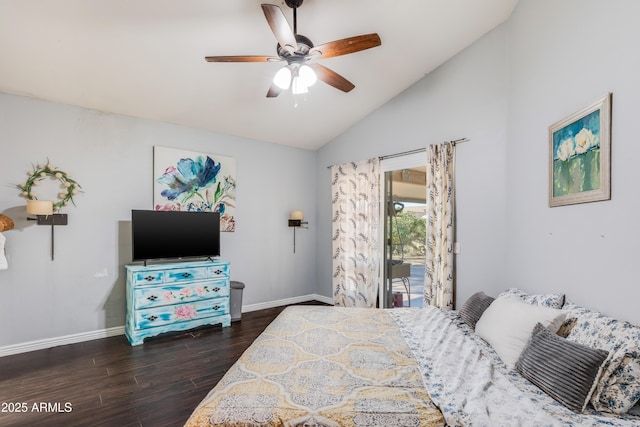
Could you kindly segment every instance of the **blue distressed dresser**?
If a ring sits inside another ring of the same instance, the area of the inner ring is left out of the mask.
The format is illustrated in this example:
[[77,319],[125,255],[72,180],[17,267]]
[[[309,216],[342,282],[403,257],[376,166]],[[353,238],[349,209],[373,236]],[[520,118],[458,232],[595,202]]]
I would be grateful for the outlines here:
[[145,338],[172,331],[182,331],[205,325],[221,324],[228,327],[231,322],[229,310],[230,304],[230,284],[229,263],[222,261],[202,261],[147,265],[126,265],[127,281],[126,297],[127,307],[125,333],[132,346],[141,344]]

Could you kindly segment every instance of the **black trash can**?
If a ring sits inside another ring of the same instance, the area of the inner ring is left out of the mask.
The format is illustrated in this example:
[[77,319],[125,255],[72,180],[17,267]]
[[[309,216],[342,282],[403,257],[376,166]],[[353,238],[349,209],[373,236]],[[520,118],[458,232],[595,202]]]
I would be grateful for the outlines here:
[[230,284],[230,313],[232,322],[241,320],[242,306],[242,300],[243,290],[245,286],[244,282],[235,281],[231,281]]

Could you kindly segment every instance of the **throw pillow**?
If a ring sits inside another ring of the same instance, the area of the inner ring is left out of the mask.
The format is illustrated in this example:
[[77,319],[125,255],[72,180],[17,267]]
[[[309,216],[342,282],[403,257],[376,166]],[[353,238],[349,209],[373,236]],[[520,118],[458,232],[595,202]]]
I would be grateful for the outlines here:
[[568,316],[577,318],[576,323],[567,337],[567,339],[592,348],[598,348],[610,351],[610,356],[604,366],[603,371],[592,397],[591,402],[596,410],[618,414],[624,414],[640,400],[640,335],[640,328],[625,321],[621,321],[596,311],[590,310],[568,302],[564,308]]
[[551,308],[560,309],[563,307],[565,298],[564,294],[529,294],[517,288],[510,288],[501,293],[499,296],[508,295],[513,295],[517,296],[527,303]]
[[477,322],[484,312],[495,299],[492,297],[488,296],[483,292],[477,292],[467,299],[460,310],[459,315],[464,322],[473,329],[475,328]]
[[528,343],[522,352],[516,365],[516,370],[543,391],[556,400],[575,412],[583,412],[594,390],[603,365],[608,355],[606,351],[592,348],[567,340],[549,331],[539,322],[535,327]]
[[489,343],[510,370],[514,367],[523,349],[527,343],[536,324],[540,323],[555,333],[564,319],[565,313],[561,310],[528,304],[515,295],[504,295],[497,298],[484,312],[476,324],[476,334]]

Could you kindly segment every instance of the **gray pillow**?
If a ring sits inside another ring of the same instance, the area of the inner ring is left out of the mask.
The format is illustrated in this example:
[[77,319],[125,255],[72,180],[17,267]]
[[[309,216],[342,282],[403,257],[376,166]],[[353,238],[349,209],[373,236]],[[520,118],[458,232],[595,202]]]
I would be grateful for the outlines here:
[[461,319],[474,330],[477,322],[485,311],[494,300],[494,298],[486,295],[484,292],[477,292],[468,298],[463,305],[459,312]]
[[515,367],[522,375],[554,399],[575,412],[582,412],[588,403],[600,373],[602,366],[608,355],[607,351],[591,348],[565,339],[546,329],[542,324],[538,323],[533,330],[531,338],[523,350]]

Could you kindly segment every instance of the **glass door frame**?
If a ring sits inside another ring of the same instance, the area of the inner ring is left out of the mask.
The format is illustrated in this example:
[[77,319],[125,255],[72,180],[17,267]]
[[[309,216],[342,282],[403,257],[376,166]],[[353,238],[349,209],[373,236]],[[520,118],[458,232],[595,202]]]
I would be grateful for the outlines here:
[[385,308],[387,300],[386,295],[388,294],[389,286],[393,286],[389,278],[387,261],[388,253],[387,248],[388,248],[386,235],[387,231],[387,209],[388,205],[387,198],[387,187],[386,172],[423,166],[427,165],[427,156],[426,151],[384,158],[380,161],[380,181],[382,184],[380,187],[380,199],[379,208],[383,226],[379,228],[379,232],[378,241],[381,246],[380,251],[381,256],[380,265],[383,267],[379,269],[379,283],[380,283],[378,299],[379,303],[379,308]]

